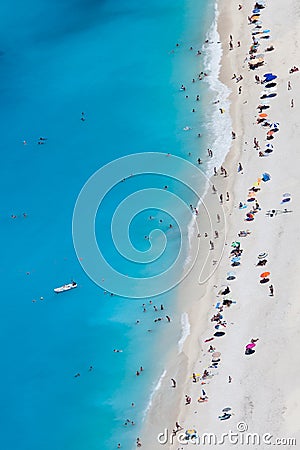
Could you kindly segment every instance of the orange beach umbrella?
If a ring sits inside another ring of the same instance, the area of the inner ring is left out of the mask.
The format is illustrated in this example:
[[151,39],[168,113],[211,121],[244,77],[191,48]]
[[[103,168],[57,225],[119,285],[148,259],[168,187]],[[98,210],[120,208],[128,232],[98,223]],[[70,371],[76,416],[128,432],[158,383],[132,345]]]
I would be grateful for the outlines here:
[[268,114],[264,113],[262,113],[258,115],[260,116],[258,117],[264,118],[268,117]]
[[261,278],[265,278],[269,276],[270,274],[270,272],[263,272],[260,276]]

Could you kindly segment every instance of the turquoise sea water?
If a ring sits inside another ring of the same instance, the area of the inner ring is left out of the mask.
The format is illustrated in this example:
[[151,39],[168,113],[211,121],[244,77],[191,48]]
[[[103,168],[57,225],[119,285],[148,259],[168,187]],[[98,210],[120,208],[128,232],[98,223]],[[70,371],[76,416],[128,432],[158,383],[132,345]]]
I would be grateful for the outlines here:
[[[51,2],[47,0],[23,2],[16,0],[1,4],[0,90],[1,100],[1,208],[0,225],[2,241],[1,276],[2,281],[0,334],[2,343],[1,380],[0,444],[3,450],[90,450],[115,448],[119,441],[125,449],[132,448],[151,392],[163,368],[163,355],[159,347],[160,335],[167,323],[153,324],[157,316],[149,302],[144,314],[141,301],[107,296],[84,273],[76,257],[72,240],[72,216],[76,198],[87,179],[104,164],[127,154],[153,151],[170,152],[196,163],[198,156],[206,162],[206,123],[213,118],[208,113],[213,95],[209,93],[207,83],[192,83],[191,79],[204,70],[203,55],[196,57],[196,50],[201,49],[214,16],[214,2],[201,0],[156,0],[143,2],[135,0],[99,0]],[[145,266],[130,267],[115,256],[109,237],[110,218],[117,203],[136,189],[168,184],[169,189],[179,189],[180,196],[187,202],[195,200],[184,188],[158,176],[147,176],[133,181],[112,192],[97,220],[104,254],[111,257],[119,270],[132,270],[138,276],[145,273]],[[149,210],[138,216],[130,231],[133,243],[141,250],[147,249],[148,243],[144,238],[152,230],[146,216],[155,215],[155,224],[167,233],[170,221],[174,224],[168,250],[162,264],[166,266],[173,260],[179,240],[175,223],[161,212]],[[165,312],[172,316],[169,335],[169,345],[179,333],[179,321],[172,300],[175,294],[171,291],[152,302],[165,305]],[[78,289],[56,296],[52,289],[72,280],[78,281]],[[189,86],[189,100],[179,89],[182,83]],[[136,377],[135,373],[141,364],[146,368],[141,377]],[[136,425],[123,426],[127,418],[134,421]],[[190,101],[199,92],[202,102]],[[188,133],[182,129],[186,126],[192,127]],[[39,144],[40,136],[48,139]],[[123,349],[115,354],[112,349]]]

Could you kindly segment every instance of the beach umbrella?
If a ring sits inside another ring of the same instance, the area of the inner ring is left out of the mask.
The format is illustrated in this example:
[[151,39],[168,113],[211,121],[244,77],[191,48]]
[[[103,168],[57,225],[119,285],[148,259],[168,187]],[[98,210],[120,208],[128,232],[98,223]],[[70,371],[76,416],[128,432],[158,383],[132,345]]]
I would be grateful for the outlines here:
[[223,420],[227,420],[230,419],[231,415],[230,413],[224,413],[224,414],[223,416],[219,416],[219,419],[223,421]]
[[254,13],[260,13],[260,9],[258,8],[254,8],[256,9],[253,9],[252,13],[256,14]]
[[248,355],[252,354],[256,351],[253,349],[247,348],[249,349],[245,349],[245,354]]
[[221,353],[219,352],[214,352],[213,354],[212,352],[212,357],[215,358],[219,358],[221,355]]
[[270,174],[266,173],[263,173],[262,178],[263,181],[266,182],[270,180],[271,178]]
[[273,82],[271,82],[267,84],[266,83],[265,88],[271,88],[277,86],[277,83]]
[[283,198],[283,201],[282,199],[281,204],[288,202],[292,199],[290,198]]
[[252,349],[257,345],[255,343],[251,343],[247,345],[246,348],[247,349]]
[[277,76],[271,73],[267,73],[263,75],[265,78],[265,82],[267,81],[271,81],[277,78]]
[[235,247],[233,248],[240,246],[240,242],[238,241],[234,241],[233,243],[232,241],[231,247]]
[[271,125],[271,128],[278,128],[280,124],[278,123],[280,122],[275,122],[271,123],[270,127]]
[[215,338],[216,337],[220,337],[226,334],[224,333],[226,332],[218,331],[214,333]]
[[263,252],[258,255],[258,259],[265,259],[268,255],[268,253],[267,252]]
[[269,278],[262,278],[260,281],[261,284],[268,283],[270,281]]
[[230,290],[229,286],[225,285],[224,284],[224,288],[223,288],[217,293],[220,295],[226,295],[231,292],[230,291]]
[[270,272],[263,272],[260,276],[261,278],[265,278],[269,276],[270,274]]
[[227,280],[234,280],[236,277],[235,273],[233,272],[228,272],[227,275]]
[[190,430],[186,430],[185,433],[187,437],[185,438],[187,439],[191,438],[192,439],[197,437],[197,431],[194,429],[188,429]]
[[235,257],[231,259],[231,262],[235,263],[240,261],[241,258],[239,257]]
[[268,114],[264,113],[262,113],[258,115],[260,116],[258,117],[264,118],[268,117]]
[[229,407],[225,407],[227,408],[222,409],[222,412],[228,412],[233,408]]
[[285,193],[282,195],[285,199],[285,197],[291,197],[291,194],[287,193]]
[[269,144],[266,144],[267,149],[268,148],[272,148],[273,150],[273,144],[267,143]]
[[270,73],[271,74],[267,74],[266,77],[264,74],[265,80],[265,82],[269,82],[274,80],[278,77],[277,76]]

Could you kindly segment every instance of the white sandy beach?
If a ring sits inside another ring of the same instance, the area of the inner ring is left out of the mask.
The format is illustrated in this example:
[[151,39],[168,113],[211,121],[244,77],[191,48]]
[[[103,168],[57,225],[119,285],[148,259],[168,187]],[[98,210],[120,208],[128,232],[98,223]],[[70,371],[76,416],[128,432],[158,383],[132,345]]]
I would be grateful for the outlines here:
[[[215,248],[209,252],[210,256],[206,269],[209,274],[215,260],[221,260],[215,272],[206,284],[199,285],[198,277],[202,262],[198,261],[190,275],[181,285],[180,308],[188,313],[191,329],[180,356],[175,354],[158,391],[153,400],[153,405],[146,419],[141,437],[142,447],[146,449],[168,448],[172,449],[185,448],[177,439],[178,431],[171,445],[170,436],[177,420],[184,430],[195,429],[200,437],[205,432],[214,433],[219,437],[230,430],[237,432],[238,423],[244,423],[249,433],[270,434],[269,443],[276,445],[275,438],[295,438],[298,444],[289,443],[285,448],[296,448],[300,443],[298,420],[300,405],[298,370],[300,363],[298,344],[300,336],[300,306],[298,298],[298,270],[300,266],[298,225],[300,220],[298,207],[300,194],[298,144],[300,137],[300,71],[290,74],[289,69],[300,64],[300,5],[294,0],[283,2],[266,0],[266,7],[260,11],[261,30],[270,29],[269,39],[262,39],[263,34],[254,35],[259,44],[258,54],[264,54],[264,65],[254,70],[249,70],[247,60],[255,24],[248,24],[255,2],[242,3],[242,9],[237,8],[240,2],[220,0],[218,29],[223,47],[221,79],[231,90],[231,118],[236,136],[224,165],[229,174],[228,178],[218,175],[211,180],[218,189],[217,194],[208,193],[206,203],[211,205],[213,228],[219,231],[219,238],[210,235],[206,240],[202,238],[204,231],[209,231],[208,220],[201,224],[201,240],[209,250],[209,239],[213,240]],[[266,140],[268,128],[257,125],[258,107],[265,85],[255,82],[255,74],[262,78],[265,73],[276,74],[275,97],[266,100],[268,120],[279,123],[279,129],[272,140]],[[216,331],[210,318],[219,311],[214,306],[224,298],[218,294],[222,285],[228,285],[231,291],[228,297],[237,302],[221,311],[227,326],[219,328],[227,334],[205,343]],[[247,201],[249,190],[265,171],[271,175],[270,181],[260,183],[256,197],[260,208],[252,221],[245,221],[246,214],[253,205]],[[232,268],[230,262],[231,242],[239,240],[243,250],[239,266]],[[216,224],[215,214],[220,207],[218,199],[221,192],[224,197],[224,210],[227,223]],[[263,152],[268,143],[273,145],[273,153],[260,157],[253,144],[256,137]],[[208,351],[210,344],[221,354],[217,368],[210,368],[212,356]],[[253,354],[245,355],[245,346],[254,338],[259,338]],[[163,445],[158,442],[157,435],[165,430],[169,430],[169,441]],[[258,255],[267,252],[265,267],[257,267]],[[224,407],[231,407],[229,420],[219,420]],[[260,273],[270,271],[269,282],[261,285]],[[201,375],[207,369],[212,377],[192,379],[193,372]],[[197,400],[204,388],[208,401],[200,404]],[[223,447],[243,448],[243,443],[233,444],[227,440]],[[271,447],[267,442],[246,447],[261,449]],[[252,232],[249,236],[238,238],[238,231],[248,229]],[[227,272],[234,270],[237,279],[226,281]],[[291,194],[291,201],[281,204],[285,193]],[[244,76],[239,83],[231,77],[235,74]],[[229,50],[229,34],[233,36],[233,50]],[[185,405],[185,395],[191,396],[191,404]],[[269,285],[274,285],[274,296],[269,295]],[[239,201],[247,204],[247,209],[239,209]],[[171,377],[177,380],[177,388],[172,388]],[[264,51],[271,43],[275,46],[273,51]],[[279,212],[270,217],[267,212],[273,209]],[[244,170],[238,174],[237,168],[240,161]],[[230,192],[230,201],[225,200],[226,191]],[[282,213],[285,207],[292,212]],[[225,235],[224,253],[222,243]],[[288,80],[292,87],[288,91]],[[240,427],[239,438],[243,434]]]

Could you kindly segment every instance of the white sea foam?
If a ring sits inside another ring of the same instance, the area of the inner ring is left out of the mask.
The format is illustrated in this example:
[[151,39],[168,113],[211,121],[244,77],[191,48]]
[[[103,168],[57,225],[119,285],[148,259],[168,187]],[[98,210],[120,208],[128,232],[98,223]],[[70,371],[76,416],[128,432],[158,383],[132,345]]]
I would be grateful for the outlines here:
[[178,352],[180,353],[182,352],[184,343],[189,335],[190,335],[190,324],[188,315],[185,311],[181,316],[181,327],[182,325],[181,337],[178,343]]
[[189,266],[192,259],[191,254],[191,250],[195,233],[196,223],[196,216],[193,216],[188,226],[188,245],[189,243],[188,253],[186,258],[184,262],[184,267]]
[[144,412],[143,419],[144,420],[146,416],[152,405],[154,396],[156,392],[160,389],[162,382],[167,372],[164,370],[161,375],[156,385],[152,391],[150,395],[149,401],[146,408]]
[[[214,20],[208,32],[207,37],[208,43],[204,45],[204,71],[207,75],[205,79],[212,93],[212,107],[207,116],[209,119],[206,125],[207,133],[211,137],[209,142],[210,146],[214,153],[214,157],[209,164],[209,177],[212,173],[214,165],[219,168],[230,148],[232,139],[231,135],[232,123],[229,112],[230,104],[229,97],[231,90],[219,80],[221,65],[221,60],[223,52],[219,34],[217,30],[217,22],[219,14],[216,2],[215,9],[215,15]],[[220,111],[221,107],[224,111],[223,115]],[[214,101],[220,101],[214,105]]]

